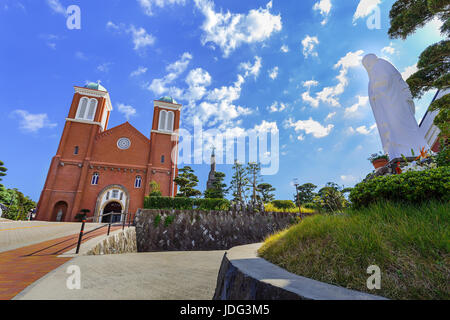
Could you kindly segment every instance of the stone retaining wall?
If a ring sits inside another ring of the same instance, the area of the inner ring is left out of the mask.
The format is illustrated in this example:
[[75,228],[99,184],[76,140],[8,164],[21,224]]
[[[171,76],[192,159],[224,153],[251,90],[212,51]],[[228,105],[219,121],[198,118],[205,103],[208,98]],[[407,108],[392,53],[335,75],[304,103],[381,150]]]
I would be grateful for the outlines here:
[[133,253],[137,253],[136,238],[136,233],[134,228],[130,228],[132,229],[127,229],[118,233],[110,235],[110,236],[98,244],[93,248],[87,252],[87,255],[97,255],[112,254]]
[[257,251],[261,245],[260,243],[233,248],[225,253],[219,273],[217,283],[216,290],[213,299],[216,300],[382,300],[386,298],[328,284],[293,274],[257,256]]
[[263,241],[269,235],[286,228],[298,221],[298,214],[265,212],[261,213],[256,212],[210,211],[178,210],[141,210],[136,214],[136,236],[138,252],[167,251],[219,250],[225,250],[235,246]]

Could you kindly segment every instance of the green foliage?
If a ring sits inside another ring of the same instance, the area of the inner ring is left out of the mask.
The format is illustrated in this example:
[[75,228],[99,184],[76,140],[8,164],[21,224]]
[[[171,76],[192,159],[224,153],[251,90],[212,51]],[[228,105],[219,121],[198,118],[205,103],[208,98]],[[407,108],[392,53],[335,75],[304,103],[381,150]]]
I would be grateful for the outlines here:
[[231,187],[230,187],[232,191],[233,201],[242,203],[245,202],[246,198],[247,187],[249,182],[248,173],[244,167],[239,162],[235,161],[232,170],[233,170],[233,174],[231,182]]
[[377,177],[371,180],[357,184],[351,192],[349,197],[353,207],[357,208],[361,208],[373,203],[381,201],[390,201],[420,204],[433,199],[445,201],[450,201],[450,167],[440,167],[440,168],[421,171],[413,171],[407,172],[397,175],[393,175]]
[[436,159],[436,163],[438,167],[441,167],[450,166],[450,148],[448,144],[447,145],[444,138],[441,138],[440,143],[441,147],[441,151],[437,154]]
[[2,181],[2,178],[1,177],[5,176],[7,174],[5,173],[7,170],[8,169],[4,167],[4,164],[1,160],[0,162],[0,181]]
[[188,198],[201,195],[201,191],[194,189],[198,184],[198,177],[194,174],[194,170],[189,166],[185,166],[185,167],[179,170],[179,174],[174,180],[176,184],[177,184],[179,188],[179,193],[178,191],[177,197],[186,197]]
[[204,194],[205,198],[216,199],[221,199],[225,198],[225,197],[228,192],[226,184],[224,183],[225,175],[224,173],[220,172],[215,172],[214,177],[215,175],[215,179],[213,183],[213,188],[207,189]]
[[247,175],[249,178],[249,187],[252,191],[252,195],[251,200],[254,203],[258,202],[257,201],[257,194],[258,190],[257,186],[261,183],[261,167],[259,163],[251,162],[249,162],[246,167]]
[[272,193],[276,190],[271,184],[267,183],[262,183],[257,186],[257,189],[261,196],[261,201],[262,199],[263,203],[268,203],[274,200],[275,200],[275,195]]
[[228,210],[230,207],[230,202],[226,199],[203,199],[197,198],[175,197],[176,198],[168,197],[145,197],[144,206],[145,209],[167,209],[186,210],[190,210],[194,209],[207,211],[214,210]]
[[[450,6],[447,0],[397,0],[393,5],[390,13],[391,27],[389,31],[390,38],[400,38],[404,39],[415,32],[419,28],[423,27],[426,23],[436,18],[442,21],[441,34],[448,37],[450,36]],[[418,71],[409,77],[407,81],[414,98],[420,98],[423,94],[431,89],[447,89],[450,85],[450,40],[447,39],[428,47],[420,56],[417,65]],[[448,137],[450,133],[450,95],[448,94],[434,101],[430,109],[440,111],[434,122],[442,131],[442,135]]]
[[160,190],[160,184],[153,180],[149,183],[150,191],[149,196],[154,197],[162,196],[162,194]]
[[0,183],[0,203],[2,203],[9,208],[5,217],[12,220],[26,220],[29,212],[36,207],[36,203],[17,189],[7,189],[2,185]]
[[317,195],[313,201],[317,207],[325,211],[330,212],[339,212],[343,210],[348,204],[348,202],[345,197],[343,193],[343,189],[336,184],[337,183],[329,182],[321,189],[320,189]]
[[297,187],[297,194],[295,194],[295,203],[300,204],[308,203],[312,202],[316,194],[314,191],[317,187],[317,186],[311,183],[307,183]]
[[372,154],[371,155],[368,159],[371,163],[372,162],[376,160],[381,159],[389,160],[389,159],[388,155],[384,154],[381,152]]
[[393,299],[420,299],[430,300],[437,299],[448,300],[450,296],[448,284],[450,279],[450,266],[448,262],[449,251],[450,203],[437,201],[416,205],[398,204],[382,201],[378,203],[361,209],[346,209],[343,215],[317,215],[309,217],[292,227],[267,239],[258,253],[265,259],[299,275],[350,289],[372,293],[366,286],[367,276],[366,270],[369,265],[378,265],[383,272],[381,289],[374,294]]
[[272,201],[272,203],[276,208],[281,209],[290,209],[295,208],[295,205],[293,201],[289,200],[276,200]]

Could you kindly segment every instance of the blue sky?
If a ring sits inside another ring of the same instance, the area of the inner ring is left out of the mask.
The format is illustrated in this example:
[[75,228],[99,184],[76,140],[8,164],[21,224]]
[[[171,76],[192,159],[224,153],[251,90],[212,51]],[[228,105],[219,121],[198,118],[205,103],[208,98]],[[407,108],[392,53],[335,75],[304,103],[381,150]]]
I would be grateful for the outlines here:
[[[171,95],[184,105],[181,127],[191,130],[194,119],[200,120],[205,128],[238,133],[259,128],[278,129],[280,140],[280,168],[278,174],[262,177],[277,188],[277,199],[291,199],[294,192],[291,182],[294,177],[302,183],[311,182],[319,186],[331,181],[351,187],[373,170],[367,159],[369,155],[382,149],[367,97],[368,77],[359,60],[366,54],[374,53],[391,61],[405,76],[413,71],[419,55],[427,46],[440,40],[437,21],[430,23],[405,41],[388,39],[389,12],[394,0],[307,0],[254,0],[250,1],[220,0],[108,0],[85,1],[64,0],[0,0],[0,108],[3,119],[0,128],[2,139],[0,158],[8,168],[8,174],[1,182],[8,187],[16,187],[37,201],[44,183],[51,158],[56,151],[73,94],[73,85],[84,85],[89,81],[100,82],[109,90],[114,109],[109,128],[127,121],[149,137],[153,111],[152,100],[163,95]],[[81,11],[81,30],[71,30],[66,27],[66,7],[77,4]],[[418,120],[422,117],[434,93],[429,91],[416,105]],[[193,166],[200,180],[200,190],[205,188],[209,164]],[[369,28],[366,20],[380,12],[380,28]],[[227,183],[231,175],[231,165],[218,165],[218,170],[227,173]]]

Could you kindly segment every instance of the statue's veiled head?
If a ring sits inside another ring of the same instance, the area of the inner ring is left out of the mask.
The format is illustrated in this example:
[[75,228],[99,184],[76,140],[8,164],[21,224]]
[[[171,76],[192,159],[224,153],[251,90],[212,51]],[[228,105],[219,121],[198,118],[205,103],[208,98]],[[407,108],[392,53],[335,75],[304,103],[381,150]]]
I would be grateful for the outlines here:
[[375,54],[368,54],[363,58],[362,62],[363,66],[364,66],[368,73],[370,73],[376,62],[377,62],[378,58]]

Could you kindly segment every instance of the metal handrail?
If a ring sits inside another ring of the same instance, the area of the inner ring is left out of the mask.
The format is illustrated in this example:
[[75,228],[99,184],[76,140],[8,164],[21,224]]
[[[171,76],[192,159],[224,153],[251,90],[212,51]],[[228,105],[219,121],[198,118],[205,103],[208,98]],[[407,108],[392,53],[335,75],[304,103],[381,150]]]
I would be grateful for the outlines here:
[[[92,232],[100,229],[104,227],[108,226],[107,236],[109,236],[111,227],[114,223],[110,221],[109,223],[84,233],[84,229],[86,221],[89,220],[96,218],[97,217],[93,216],[88,218],[83,219],[77,245],[76,254],[79,254],[79,250],[81,245],[82,239],[84,234],[88,234]],[[133,214],[127,213],[118,213],[110,212],[112,213],[103,214],[98,216],[98,218],[111,215],[115,215],[119,214],[124,215],[124,218],[122,222],[122,230],[124,230],[127,217],[128,215],[128,228],[130,227],[131,223],[131,215]]]

